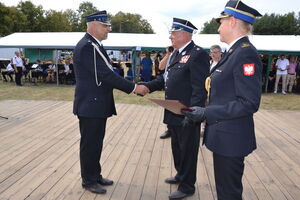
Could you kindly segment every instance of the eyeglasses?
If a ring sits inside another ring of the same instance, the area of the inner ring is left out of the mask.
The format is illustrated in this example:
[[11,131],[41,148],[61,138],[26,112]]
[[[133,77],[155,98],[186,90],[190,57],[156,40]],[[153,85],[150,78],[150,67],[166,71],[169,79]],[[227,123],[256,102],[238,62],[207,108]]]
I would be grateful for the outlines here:
[[210,54],[214,54],[221,53],[221,51],[210,51]]

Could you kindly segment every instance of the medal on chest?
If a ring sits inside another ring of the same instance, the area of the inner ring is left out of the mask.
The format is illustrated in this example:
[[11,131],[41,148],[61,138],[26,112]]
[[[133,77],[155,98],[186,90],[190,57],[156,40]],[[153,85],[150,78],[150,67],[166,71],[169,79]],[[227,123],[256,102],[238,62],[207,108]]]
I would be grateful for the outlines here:
[[190,56],[191,55],[186,55],[182,57],[179,63],[185,63],[189,60]]

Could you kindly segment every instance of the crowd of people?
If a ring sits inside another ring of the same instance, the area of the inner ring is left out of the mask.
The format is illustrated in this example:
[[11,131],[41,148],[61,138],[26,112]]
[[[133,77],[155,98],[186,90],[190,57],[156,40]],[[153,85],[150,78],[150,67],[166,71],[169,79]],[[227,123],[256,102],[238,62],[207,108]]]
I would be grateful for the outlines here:
[[22,52],[16,51],[14,56],[7,64],[3,64],[3,68],[1,70],[2,77],[4,82],[8,82],[8,76],[10,82],[15,82],[17,86],[23,86],[24,81],[29,81],[32,85],[36,85],[40,82],[49,83],[56,83],[58,80],[60,84],[75,84],[75,77],[73,67],[73,62],[71,58],[65,59],[59,59],[57,64],[54,63],[54,61],[47,61],[49,60],[42,61],[38,59],[36,62],[31,63],[28,59],[23,56]]
[[[21,80],[23,76],[23,81],[27,80],[35,86],[38,82],[49,83],[56,83],[58,79],[59,84],[75,84],[75,76],[73,68],[73,62],[72,57],[65,59],[58,59],[57,64],[53,61],[49,60],[42,61],[38,59],[36,62],[29,62],[28,59],[23,56],[22,52],[16,51],[14,57],[7,63],[2,65],[1,71],[3,82],[15,82],[17,86],[22,86]],[[262,84],[264,88],[267,83],[267,92],[274,92],[275,95],[280,88],[282,94],[293,93],[300,93],[300,70],[299,57],[292,55],[288,56],[283,54],[279,55],[273,55],[271,67],[268,72],[268,54],[262,54],[260,55],[263,65],[263,69]],[[146,52],[137,51],[135,62],[135,72],[133,72],[132,55],[128,52],[121,54],[124,59],[116,61],[116,59],[111,57],[110,58],[114,71],[121,76],[129,80],[136,81],[134,82],[141,81],[147,82],[154,79],[158,76],[164,73],[164,65],[159,65],[163,58],[172,52],[168,52],[168,46],[164,52],[159,51],[157,52]],[[218,45],[212,45],[209,51],[211,66],[211,68],[215,66],[222,57],[222,48]],[[58,78],[56,74],[56,73],[58,69]],[[268,73],[269,73],[268,79],[266,78]]]
[[[274,94],[277,94],[280,88],[282,94],[293,93],[299,93],[300,91],[300,66],[299,61],[296,56],[292,55],[288,57],[283,54],[279,56],[273,56],[272,61],[271,67],[269,72],[268,81],[268,86],[267,88],[268,92],[274,92]],[[264,74],[265,76],[267,72],[266,67],[267,69],[267,61],[268,60],[263,57],[262,62],[263,60],[264,68]]]

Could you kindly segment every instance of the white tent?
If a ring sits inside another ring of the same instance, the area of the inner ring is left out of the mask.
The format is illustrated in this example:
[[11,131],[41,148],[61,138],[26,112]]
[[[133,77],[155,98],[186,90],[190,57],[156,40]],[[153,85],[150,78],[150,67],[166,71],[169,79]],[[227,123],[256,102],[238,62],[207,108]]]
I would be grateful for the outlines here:
[[[35,33],[15,33],[7,36],[0,39],[0,48],[17,48],[40,49],[74,49],[78,41],[86,34],[82,32],[37,32]],[[147,34],[115,33],[110,33],[107,40],[102,41],[104,46],[107,50],[120,50],[124,49],[133,51],[133,54],[136,49],[149,50],[161,50],[170,45],[169,35]],[[267,71],[265,79],[268,80],[269,72],[272,60],[272,54],[287,54],[300,55],[300,36],[282,35],[253,35],[248,37],[257,49],[259,53],[264,53],[269,55]],[[218,44],[224,49],[226,49],[226,44],[220,42],[219,35],[217,34],[197,34],[192,37],[195,43],[207,50],[213,45]],[[265,82],[265,90],[267,90],[268,81]]]
[[[14,33],[0,39],[0,48],[27,48],[50,49],[73,49],[85,33],[79,32],[36,32],[34,33]],[[103,41],[104,46],[108,49],[135,49],[136,47],[149,48],[164,48],[170,45],[170,41],[167,35],[149,34],[114,33],[110,33],[107,40]],[[259,51],[263,52],[284,53],[292,53],[300,54],[300,36],[272,35],[251,35],[249,38]],[[192,37],[195,43],[206,49],[215,44],[219,44],[222,48],[226,48],[226,44],[220,42],[218,34],[197,34]]]

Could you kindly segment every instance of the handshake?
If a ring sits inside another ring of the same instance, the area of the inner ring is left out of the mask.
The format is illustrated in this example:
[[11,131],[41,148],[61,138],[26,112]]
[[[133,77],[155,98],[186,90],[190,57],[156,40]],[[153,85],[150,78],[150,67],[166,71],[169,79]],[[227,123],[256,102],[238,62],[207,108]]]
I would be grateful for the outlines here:
[[143,96],[150,92],[149,88],[146,86],[141,82],[137,84],[135,89],[134,92],[136,94],[140,96]]

